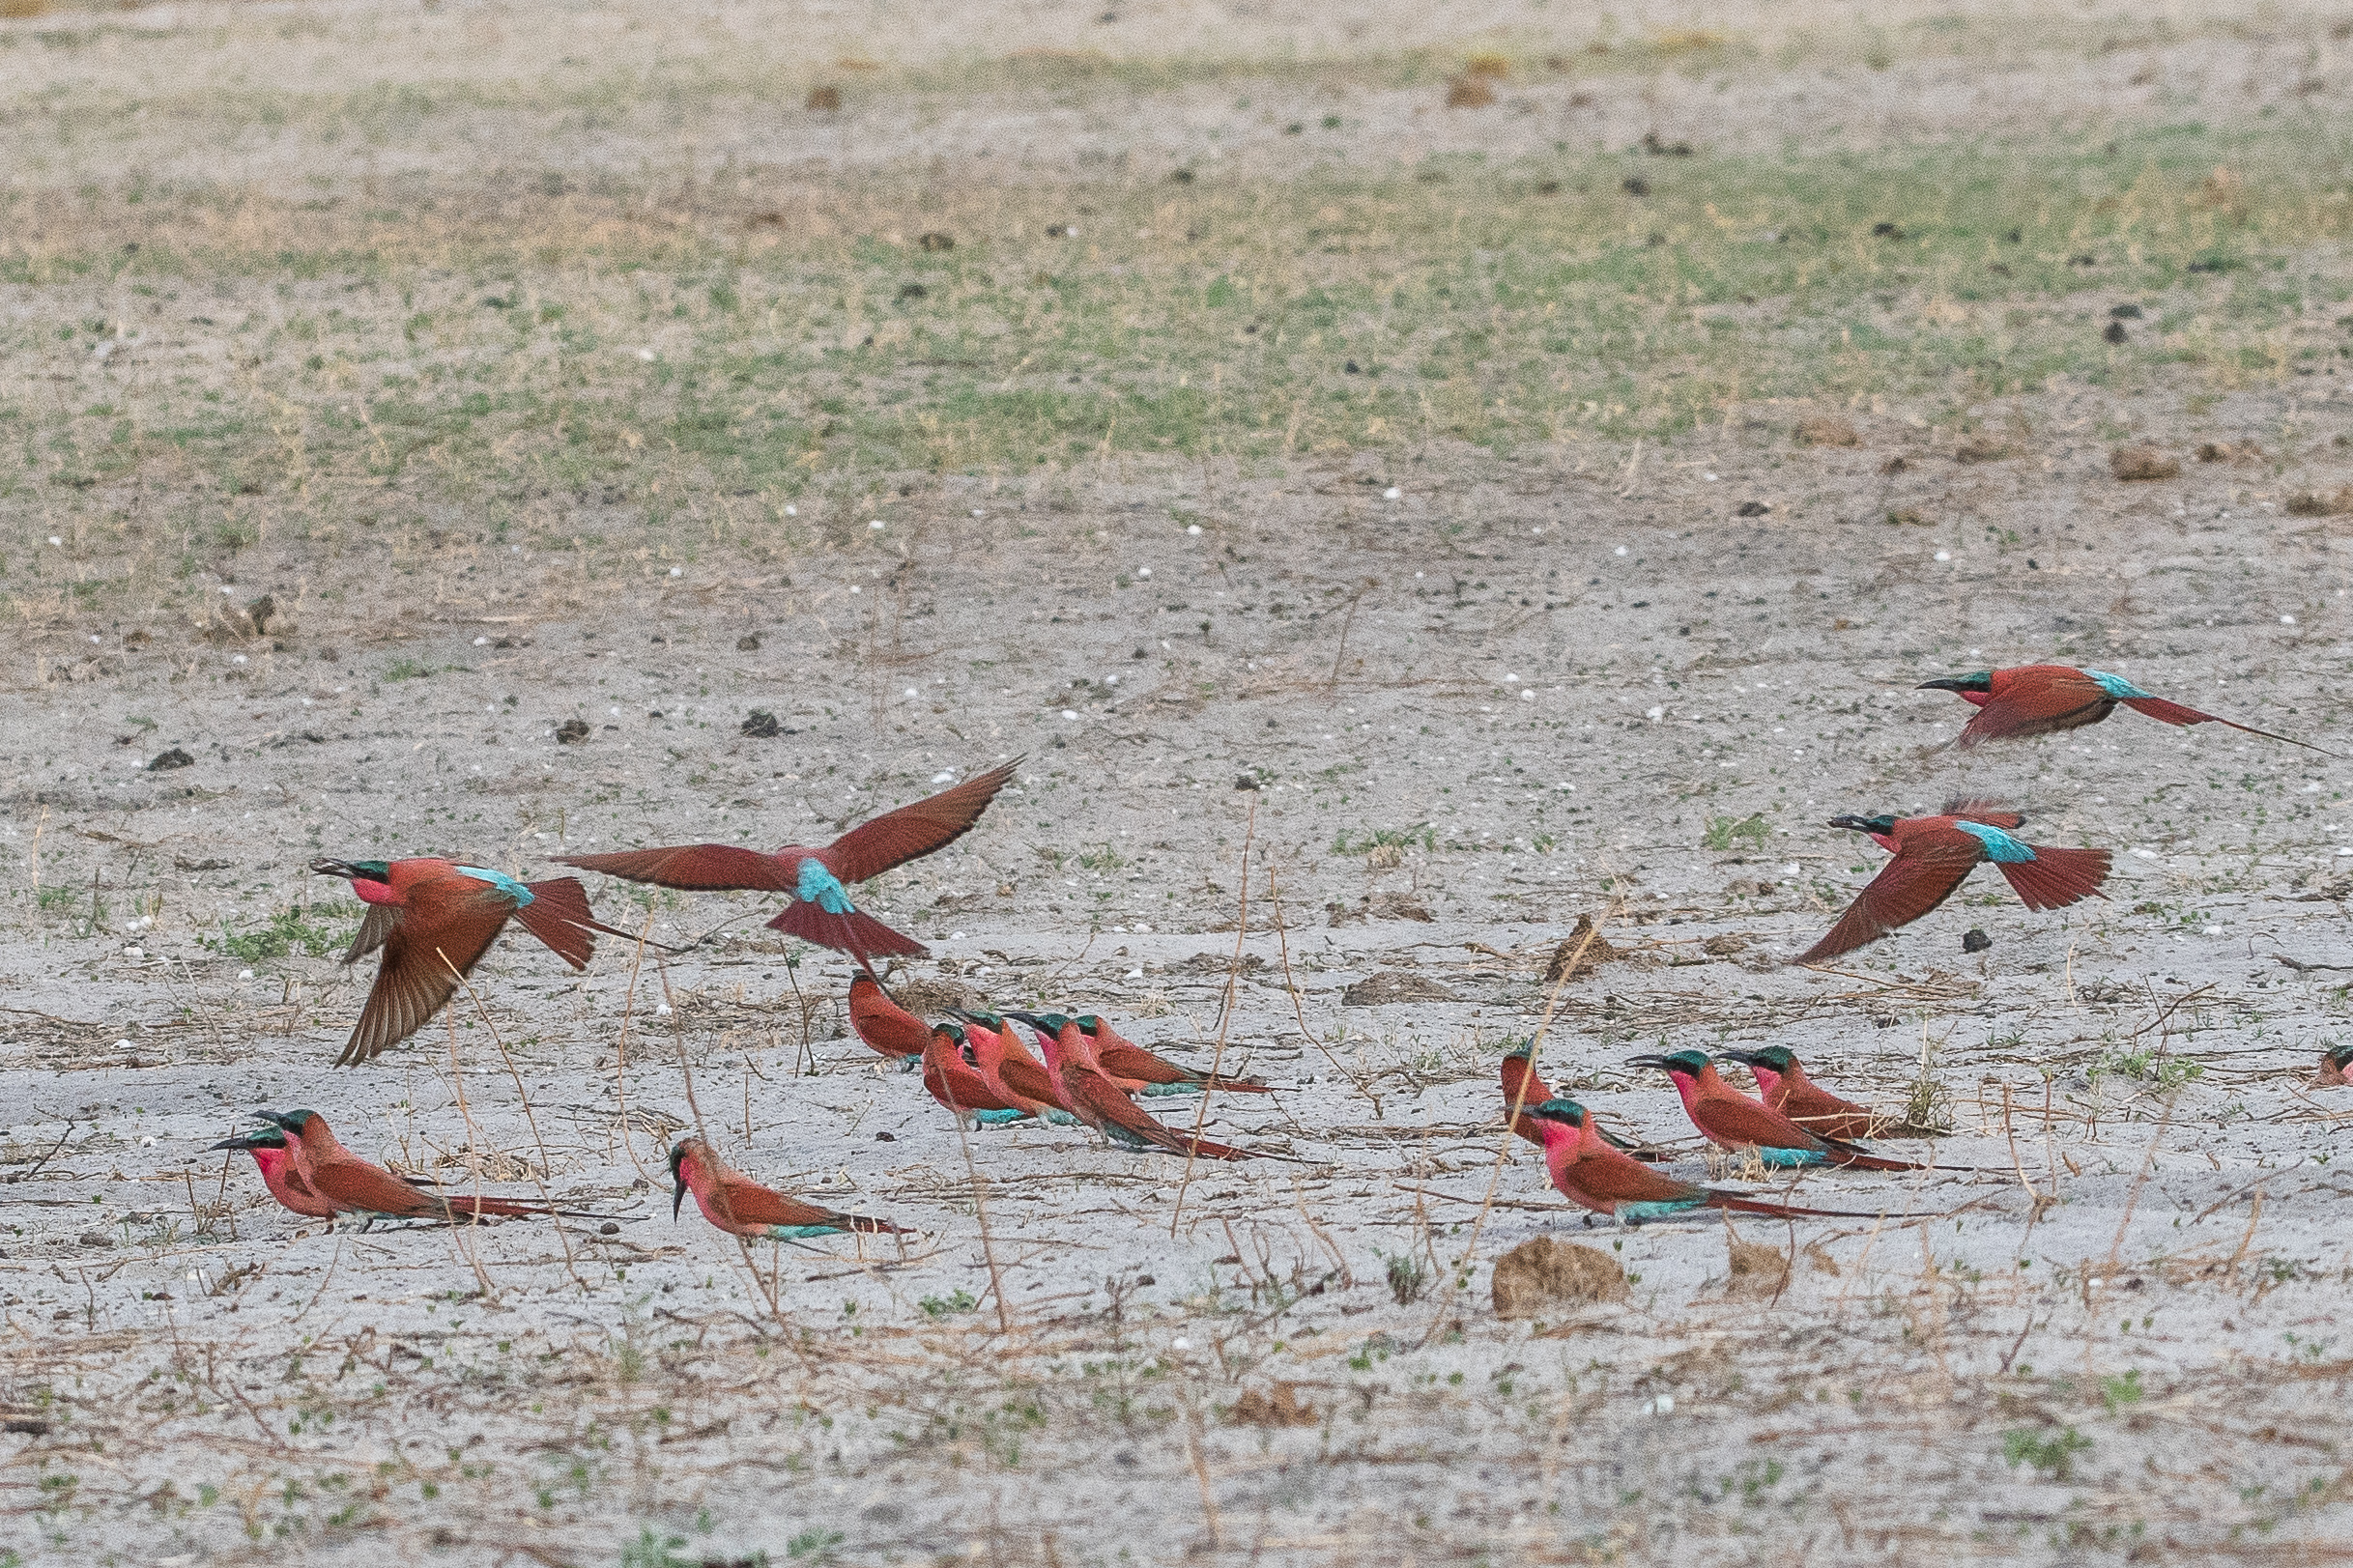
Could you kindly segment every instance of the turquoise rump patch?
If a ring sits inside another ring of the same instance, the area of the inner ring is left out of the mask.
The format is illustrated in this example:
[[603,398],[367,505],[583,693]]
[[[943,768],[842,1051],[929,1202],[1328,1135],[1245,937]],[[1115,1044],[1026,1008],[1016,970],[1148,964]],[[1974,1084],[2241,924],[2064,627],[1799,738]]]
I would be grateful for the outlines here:
[[852,912],[852,905],[842,883],[821,861],[813,856],[801,860],[794,893],[801,901],[815,903],[827,913],[839,916]]
[[1625,1224],[1639,1224],[1686,1212],[1698,1207],[1705,1201],[1702,1197],[1668,1201],[1637,1203],[1620,1202],[1616,1207],[1613,1217]]
[[2123,677],[2111,673],[2086,669],[2082,672],[2094,681],[2110,698],[2119,699],[2132,698],[2151,698],[2153,695],[2144,691]]
[[1763,1164],[1775,1168],[1804,1168],[1823,1165],[1826,1161],[1826,1155],[1822,1151],[1801,1149],[1761,1148],[1756,1151]]
[[1022,1120],[1028,1113],[1018,1109],[984,1110],[973,1113],[976,1126],[999,1126]]
[[509,897],[518,907],[534,902],[534,896],[525,884],[497,870],[470,866],[457,866],[456,870],[461,874],[491,885]]
[[781,1240],[795,1240],[815,1239],[842,1234],[842,1227],[826,1225],[771,1226],[767,1234],[771,1239]]
[[2015,864],[2034,861],[2036,857],[2030,846],[2002,830],[1988,825],[1962,820],[1954,823],[1959,829],[1978,839],[1985,845],[1988,858],[1998,864]]

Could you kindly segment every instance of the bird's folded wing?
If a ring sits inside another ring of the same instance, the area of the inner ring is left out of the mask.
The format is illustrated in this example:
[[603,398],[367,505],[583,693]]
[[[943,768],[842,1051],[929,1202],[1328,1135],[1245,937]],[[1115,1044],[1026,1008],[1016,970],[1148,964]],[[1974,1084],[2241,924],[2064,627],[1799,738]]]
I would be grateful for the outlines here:
[[764,891],[792,891],[795,883],[783,861],[774,855],[735,845],[705,843],[567,857],[560,863],[635,881],[690,891],[752,890]]
[[854,884],[940,848],[968,831],[999,791],[1011,780],[1021,759],[1017,758],[950,788],[860,824],[818,853],[826,866],[846,884]]
[[1009,1053],[998,1066],[998,1073],[1006,1087],[1022,1098],[1051,1105],[1060,1105],[1061,1098],[1054,1089],[1050,1075],[1043,1067],[1025,1057],[1018,1057]]
[[1957,740],[1964,747],[1988,739],[2024,738],[2060,731],[2093,722],[2115,698],[2087,675],[2073,671],[2065,675],[2055,675],[2022,689],[2014,687],[1986,703],[1970,720]]
[[1695,1105],[1695,1121],[1702,1123],[1707,1131],[1727,1142],[1767,1148],[1807,1147],[1818,1140],[1780,1114],[1761,1104],[1736,1098],[1709,1098]]
[[829,1211],[789,1199],[744,1177],[722,1178],[713,1194],[736,1222],[760,1227],[826,1224],[832,1217]]
[[433,1206],[437,1201],[390,1174],[357,1158],[336,1157],[313,1171],[312,1188],[331,1202],[389,1214],[403,1214]]
[[1931,846],[1917,851],[1908,848],[1892,859],[1846,910],[1828,933],[1794,961],[1808,963],[1844,954],[1878,940],[1930,912],[1949,897],[1977,864],[1980,854],[1963,846]]
[[1697,1195],[1701,1189],[1650,1170],[1622,1154],[1607,1150],[1583,1154],[1567,1166],[1566,1179],[1580,1189],[1601,1200],[1632,1203],[1680,1201]]

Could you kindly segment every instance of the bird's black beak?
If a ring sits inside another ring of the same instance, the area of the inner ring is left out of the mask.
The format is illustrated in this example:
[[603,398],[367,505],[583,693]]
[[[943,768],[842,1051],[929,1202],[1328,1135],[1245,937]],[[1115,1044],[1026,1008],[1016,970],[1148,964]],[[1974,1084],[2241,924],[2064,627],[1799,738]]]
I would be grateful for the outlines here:
[[1628,1059],[1625,1065],[1631,1067],[1667,1069],[1671,1067],[1668,1059],[1663,1056],[1653,1054]]
[[1944,690],[1958,693],[1972,689],[1971,684],[1967,681],[1956,678],[1938,678],[1920,683],[1914,690]]
[[674,1222],[678,1219],[683,1201],[689,1189],[682,1173],[674,1173]]
[[1758,1065],[1761,1059],[1757,1053],[1737,1050],[1728,1050],[1714,1053],[1719,1060],[1729,1061],[1752,1068]]
[[358,870],[348,862],[327,858],[313,860],[309,868],[314,873],[335,876],[348,880],[357,878],[360,874]]
[[1827,826],[1867,833],[1876,831],[1869,819],[1854,814],[1843,814],[1829,819]]
[[210,1152],[249,1150],[255,1146],[250,1141],[250,1135],[243,1135],[226,1139],[211,1147]]

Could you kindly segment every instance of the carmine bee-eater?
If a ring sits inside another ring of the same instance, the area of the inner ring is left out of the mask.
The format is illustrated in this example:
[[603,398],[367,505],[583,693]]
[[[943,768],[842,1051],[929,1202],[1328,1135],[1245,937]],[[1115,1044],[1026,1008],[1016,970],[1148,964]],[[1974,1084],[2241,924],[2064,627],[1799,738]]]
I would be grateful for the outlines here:
[[490,1197],[451,1196],[426,1190],[353,1154],[341,1146],[324,1118],[311,1110],[300,1109],[285,1113],[264,1112],[262,1117],[285,1132],[293,1153],[294,1171],[309,1190],[340,1212],[433,1220],[447,1223],[489,1217],[543,1217],[562,1212],[544,1204]]
[[[1510,1130],[1540,1148],[1546,1146],[1542,1129],[1526,1116],[1525,1107],[1559,1098],[1531,1066],[1535,1041],[1532,1038],[1505,1055],[1498,1068],[1506,1118],[1511,1116]],[[1636,1144],[1596,1126],[1595,1132],[1605,1143],[1633,1158],[1648,1162],[1660,1162],[1672,1157],[1667,1152]],[[1521,1114],[1513,1118],[1514,1107],[1519,1107]]]
[[1738,1093],[1721,1079],[1705,1052],[1690,1049],[1670,1055],[1650,1055],[1630,1059],[1628,1066],[1657,1068],[1669,1073],[1691,1122],[1710,1142],[1732,1151],[1754,1150],[1765,1164],[1777,1167],[1835,1166],[1866,1170],[1902,1171],[1927,1168],[1913,1162],[1879,1155],[1855,1144],[1808,1132],[1778,1112]]
[[212,1146],[214,1151],[243,1150],[251,1154],[269,1192],[282,1207],[302,1216],[334,1219],[342,1212],[311,1190],[293,1165],[293,1153],[282,1130],[273,1125]]
[[2111,853],[2104,848],[2055,848],[2028,843],[2012,835],[2023,825],[2023,815],[1990,802],[1966,799],[1946,805],[1943,815],[1912,817],[1839,815],[1828,825],[1865,833],[1894,856],[1841,916],[1827,934],[1791,962],[1804,965],[1839,955],[1878,940],[1937,908],[1979,864],[1993,863],[2029,909],[2039,912],[2061,908],[2099,894],[2110,869]]
[[957,1009],[955,1013],[964,1020],[969,1060],[993,1094],[1005,1103],[1017,1106],[1039,1120],[1070,1125],[1076,1120],[1061,1103],[1049,1071],[1029,1050],[1011,1022],[1000,1015],[985,1011]]
[[977,1125],[1000,1125],[1028,1116],[1028,1111],[992,1088],[979,1069],[976,1052],[964,1029],[951,1022],[933,1026],[923,1059],[923,1083],[935,1099],[955,1115]]
[[2311,1081],[2311,1087],[2342,1087],[2353,1079],[2353,1043],[2334,1045],[2320,1057],[2317,1074]]
[[1978,709],[1953,743],[1966,748],[1988,740],[2026,738],[2068,730],[2104,721],[2120,703],[2166,724],[2182,727],[2218,722],[2237,730],[2337,755],[2313,744],[2244,725],[2158,698],[2117,674],[2058,665],[2033,665],[1927,681],[1918,688],[1953,691]]
[[566,857],[562,863],[641,882],[695,891],[750,890],[786,893],[791,900],[767,925],[791,936],[851,955],[872,976],[875,957],[928,955],[923,945],[853,907],[847,888],[942,848],[970,830],[1023,759],[1019,757],[946,790],[868,820],[819,849],[791,844],[770,853],[718,842]]
[[1074,1017],[1013,1012],[1007,1015],[1028,1024],[1039,1034],[1058,1102],[1107,1140],[1133,1150],[1152,1147],[1209,1159],[1237,1160],[1257,1157],[1256,1153],[1178,1132],[1149,1116],[1105,1072],[1094,1057],[1090,1041]]
[[1213,1078],[1210,1073],[1173,1063],[1125,1039],[1098,1015],[1085,1014],[1075,1019],[1092,1046],[1097,1064],[1104,1073],[1131,1095],[1154,1096],[1199,1092],[1208,1089],[1261,1094],[1272,1093],[1272,1087],[1260,1079],[1220,1075]]
[[1548,1174],[1555,1188],[1579,1206],[1627,1224],[1640,1224],[1705,1208],[1780,1218],[1802,1217],[1876,1218],[1869,1214],[1800,1208],[1679,1181],[1649,1168],[1602,1140],[1584,1107],[1572,1101],[1554,1098],[1528,1107],[1526,1113],[1544,1142]]
[[852,1027],[859,1039],[883,1057],[896,1060],[910,1068],[919,1063],[931,1039],[931,1027],[920,1018],[899,1006],[871,975],[861,972],[851,979],[847,1009]]
[[1784,1046],[1767,1046],[1753,1050],[1727,1050],[1718,1055],[1748,1067],[1756,1077],[1762,1101],[1804,1129],[1825,1138],[1849,1140],[1874,1136],[1935,1136],[1934,1129],[1917,1127],[1898,1118],[1877,1116],[1869,1108],[1829,1093],[1812,1081],[1795,1056]]
[[690,1190],[707,1221],[736,1236],[757,1240],[797,1240],[844,1233],[911,1234],[908,1229],[881,1219],[845,1213],[796,1200],[762,1185],[727,1164],[701,1137],[686,1137],[674,1146],[669,1159],[674,1182],[674,1221]]
[[313,872],[345,878],[369,908],[345,961],[347,965],[381,948],[384,956],[364,1009],[337,1065],[362,1063],[411,1036],[442,1008],[513,918],[577,971],[585,968],[598,931],[627,939],[628,935],[592,919],[583,885],[571,876],[527,884],[495,870],[429,857],[388,862],[323,859],[311,863]]

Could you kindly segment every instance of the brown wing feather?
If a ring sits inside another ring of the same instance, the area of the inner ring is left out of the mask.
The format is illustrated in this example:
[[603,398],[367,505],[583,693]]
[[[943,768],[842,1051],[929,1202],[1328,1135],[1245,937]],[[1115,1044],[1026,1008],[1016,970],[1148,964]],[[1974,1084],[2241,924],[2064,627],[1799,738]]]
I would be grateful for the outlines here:
[[1710,1135],[1731,1144],[1774,1148],[1822,1148],[1822,1141],[1769,1108],[1736,1097],[1701,1098],[1693,1107],[1693,1119]]
[[2024,826],[2025,816],[2003,802],[1986,797],[1966,797],[1952,800],[1944,805],[1939,814],[1962,819],[2013,832]]
[[2015,679],[1975,713],[1955,743],[1966,748],[1986,740],[2026,738],[2079,727],[2101,721],[2112,710],[2117,701],[2083,672],[2063,667],[2045,667],[2026,679]]
[[941,848],[969,830],[1004,785],[1012,779],[1022,758],[1017,758],[930,797],[897,809],[858,825],[818,853],[827,867],[845,883],[854,884]]
[[1812,963],[1863,947],[1926,915],[1948,898],[1977,864],[1979,856],[1955,847],[1932,846],[1920,851],[1908,850],[1892,859],[1846,910],[1828,933],[1793,962]]
[[322,1196],[338,1205],[389,1215],[400,1216],[440,1210],[440,1201],[419,1192],[394,1176],[352,1155],[325,1161],[312,1172],[312,1187]]
[[398,924],[398,906],[376,904],[369,905],[352,947],[342,961],[348,965],[383,946]]
[[607,928],[595,922],[584,888],[577,878],[562,877],[525,884],[533,896],[531,902],[516,909],[515,918],[576,971],[585,969],[593,951],[594,931]]
[[364,1062],[414,1034],[445,1005],[458,986],[458,977],[471,971],[499,935],[511,909],[490,887],[464,879],[462,888],[433,882],[414,889],[384,943],[380,969],[359,1021],[337,1065]]
[[1025,1057],[1017,1057],[1009,1052],[998,1066],[998,1074],[1007,1088],[1025,1098],[1053,1106],[1061,1105],[1061,1098],[1054,1089],[1050,1076],[1044,1067]]
[[1601,1200],[1628,1203],[1678,1202],[1699,1195],[1700,1188],[1661,1174],[1604,1145],[1582,1153],[1565,1166],[1564,1175],[1571,1183]]
[[691,891],[755,890],[760,891],[791,891],[795,883],[783,861],[774,855],[735,845],[704,843],[566,857],[560,863],[640,882]]

